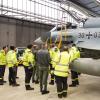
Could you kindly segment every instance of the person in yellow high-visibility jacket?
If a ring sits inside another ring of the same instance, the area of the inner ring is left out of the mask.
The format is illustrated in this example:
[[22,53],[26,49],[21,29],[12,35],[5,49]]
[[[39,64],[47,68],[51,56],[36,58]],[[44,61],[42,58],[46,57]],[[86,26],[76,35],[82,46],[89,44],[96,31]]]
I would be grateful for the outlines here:
[[30,87],[30,81],[33,73],[33,69],[35,62],[34,56],[32,52],[32,49],[33,45],[29,44],[31,45],[28,45],[26,50],[25,51],[23,55],[23,63],[25,71],[25,84],[26,90],[34,90],[34,88]]
[[58,54],[57,56],[56,54],[55,61],[54,65],[53,65],[55,69],[54,72],[56,82],[57,86],[58,99],[59,98],[66,97],[67,95],[67,91],[68,87],[67,80],[69,73],[69,62],[70,56],[68,52],[68,47],[64,46],[63,51],[59,54],[61,55]]
[[6,82],[5,80],[4,82],[4,76],[6,64],[6,54],[8,49],[7,46],[4,46],[2,50],[0,50],[0,85],[4,85],[2,84]]
[[[69,51],[70,53],[70,62],[76,60],[74,59],[80,58],[80,52],[76,46],[77,45],[73,44]],[[69,85],[69,87],[77,87],[75,86],[79,85],[78,72],[74,71],[71,70],[71,71],[72,84]]]
[[15,67],[17,63],[16,52],[15,51],[15,47],[14,46],[10,46],[10,52],[9,50],[6,57],[7,63],[7,67],[9,67],[9,85],[15,86],[19,86],[20,85],[16,83],[16,74]]
[[20,78],[17,76],[18,69],[18,65],[19,63],[17,55],[17,50],[16,52],[17,49],[15,47],[15,53],[17,60],[17,62],[15,68],[16,79]]
[[50,63],[50,70],[51,78],[51,82],[48,84],[53,85],[54,85],[54,71],[53,62],[55,58],[55,57],[59,52],[60,54],[60,51],[56,46],[52,45],[49,51],[50,55],[51,62]]

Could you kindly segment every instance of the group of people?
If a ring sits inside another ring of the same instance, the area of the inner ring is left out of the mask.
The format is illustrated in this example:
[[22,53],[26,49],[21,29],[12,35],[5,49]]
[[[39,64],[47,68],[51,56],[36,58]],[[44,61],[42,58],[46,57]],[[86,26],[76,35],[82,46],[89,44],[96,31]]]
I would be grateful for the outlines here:
[[19,86],[19,83],[18,85],[16,81],[17,75],[16,77],[17,72],[18,60],[17,62],[16,48],[14,46],[10,46],[10,50],[8,52],[8,46],[4,46],[2,49],[1,51],[0,49],[0,85],[4,85],[3,84],[7,82],[5,81],[4,80],[4,76],[6,65],[9,69],[9,75],[8,79],[9,81],[9,85],[15,86]]
[[[56,45],[56,48],[53,44],[49,51],[50,52],[51,62],[50,64],[51,68],[50,66],[51,70],[51,80],[50,84],[54,84],[54,77],[55,79],[55,80],[57,88],[58,97],[60,98],[65,97],[67,97],[67,93],[68,87],[67,80],[70,72],[69,67],[70,67],[70,63],[74,61],[75,59],[80,58],[80,52],[76,46],[75,44],[70,44],[66,46],[63,46],[60,51],[57,47]],[[79,73],[75,71],[70,70],[72,71],[71,72],[72,84],[69,85],[69,87],[77,87],[75,86],[79,85],[78,75]]]
[[[51,79],[49,84],[54,85],[54,83],[56,83],[58,98],[67,97],[67,93],[68,87],[67,80],[69,75],[69,71],[70,63],[76,59],[80,57],[80,53],[75,44],[72,44],[64,46],[60,49],[58,48],[56,44],[53,43],[48,46],[47,44],[43,43],[40,48],[39,50],[35,45],[33,50],[33,45],[29,44],[25,50],[23,54],[23,64],[25,72],[25,86],[26,90],[34,90],[34,88],[30,86],[30,84],[31,78],[33,83],[40,83],[40,90],[41,94],[48,94],[49,92],[47,88],[48,82],[48,76],[50,72]],[[17,58],[16,49],[14,46],[10,46],[10,50],[8,52],[8,48],[9,47],[5,46],[0,51],[0,85],[2,85],[5,83],[4,79],[4,75],[6,66],[9,67],[9,85],[14,86],[19,86],[21,85],[16,82],[16,75],[18,64]],[[74,87],[78,85],[79,85],[78,76],[78,72],[72,71],[71,70],[72,84],[68,85],[71,87]],[[35,76],[36,73],[36,78]]]

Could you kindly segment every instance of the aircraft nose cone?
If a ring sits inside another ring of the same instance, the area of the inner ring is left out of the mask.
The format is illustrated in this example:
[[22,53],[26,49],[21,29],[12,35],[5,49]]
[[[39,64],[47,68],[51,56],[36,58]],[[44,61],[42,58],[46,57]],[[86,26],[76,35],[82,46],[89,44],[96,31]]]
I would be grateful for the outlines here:
[[45,32],[47,33],[43,33],[41,37],[41,40],[44,42],[48,40],[48,38],[49,40],[51,36],[51,32]]
[[38,38],[33,42],[37,44],[42,44],[44,42],[40,39],[42,38],[40,37]]
[[43,33],[41,37],[37,38],[34,42],[34,43],[39,44],[41,44],[45,42],[50,39],[51,35],[51,32],[45,32],[47,33]]

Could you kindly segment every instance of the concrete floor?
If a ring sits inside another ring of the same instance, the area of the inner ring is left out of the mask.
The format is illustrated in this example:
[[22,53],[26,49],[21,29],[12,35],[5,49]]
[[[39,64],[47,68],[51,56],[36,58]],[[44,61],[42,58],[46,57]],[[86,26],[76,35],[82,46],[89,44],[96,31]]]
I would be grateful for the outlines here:
[[[9,86],[8,81],[5,85],[1,86],[0,87],[0,100],[60,100],[57,97],[56,90],[56,86],[52,86],[48,85],[48,89],[50,92],[49,94],[45,95],[41,95],[39,91],[39,85],[34,84],[30,84],[36,89],[33,91],[26,91],[24,87],[24,72],[23,68],[19,68],[18,72],[18,76],[20,76],[20,78],[16,81],[22,86],[18,87],[13,87]],[[79,87],[71,88],[68,89],[68,97],[64,99],[64,98],[61,100],[100,100],[100,77],[91,76],[87,75],[83,75],[83,73],[80,77],[80,85]],[[8,69],[6,69],[6,73],[5,78],[7,81]],[[68,80],[68,83],[72,82],[71,81],[70,77]]]

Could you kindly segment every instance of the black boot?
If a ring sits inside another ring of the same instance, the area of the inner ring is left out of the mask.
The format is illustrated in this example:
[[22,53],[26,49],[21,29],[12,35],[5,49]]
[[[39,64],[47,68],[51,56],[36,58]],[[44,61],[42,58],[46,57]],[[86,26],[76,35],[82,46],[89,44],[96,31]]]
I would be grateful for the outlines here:
[[75,81],[77,86],[78,84],[79,86],[79,81],[78,80]]
[[12,84],[13,83],[9,83],[10,87]]
[[3,83],[7,83],[7,81],[3,80]]
[[20,78],[16,76],[16,79],[18,79]]
[[4,85],[4,83],[2,82],[0,82],[0,85]]
[[70,84],[69,87],[76,87],[76,85],[72,84]]
[[36,82],[35,80],[35,84],[39,84],[39,83],[38,79]]
[[72,81],[72,84],[69,85],[69,87],[76,87],[77,86],[75,81]]
[[26,86],[26,90],[33,90],[35,89],[29,86],[31,85],[26,85],[25,88]]
[[62,94],[58,94],[58,98],[62,98]]
[[53,85],[54,85],[54,80],[50,80],[52,81],[48,84]]
[[42,94],[48,94],[49,92],[50,91],[44,90],[43,89]]
[[62,95],[63,97],[67,97],[67,92],[63,92]]
[[36,82],[34,81],[36,80],[32,80],[32,83]]
[[14,84],[10,84],[14,87],[20,86],[21,85],[16,83]]
[[3,80],[0,80],[0,85],[4,85]]

